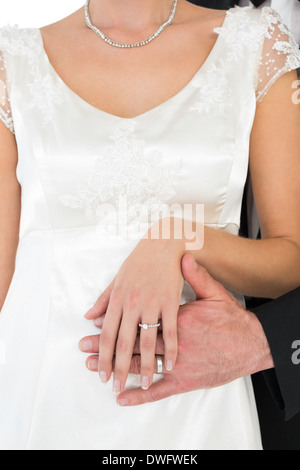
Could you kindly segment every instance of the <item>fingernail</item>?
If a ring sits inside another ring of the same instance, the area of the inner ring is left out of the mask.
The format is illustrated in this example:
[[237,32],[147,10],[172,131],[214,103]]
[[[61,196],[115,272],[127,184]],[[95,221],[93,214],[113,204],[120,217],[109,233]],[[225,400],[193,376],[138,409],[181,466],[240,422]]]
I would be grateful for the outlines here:
[[193,265],[195,270],[197,270],[198,266],[197,262],[195,260]]
[[101,371],[99,375],[100,377],[101,382],[103,383],[107,383],[108,379],[107,378],[107,373],[103,371]]
[[81,340],[79,347],[80,345],[80,350],[83,352],[90,352],[92,349],[92,341],[90,340],[83,340],[82,342]]
[[92,371],[97,371],[98,369],[98,360],[95,358],[93,358],[88,361],[88,368]]
[[142,389],[146,390],[148,389],[150,385],[150,381],[148,376],[143,376],[142,378],[141,385]]
[[166,362],[166,370],[168,371],[172,371],[173,369],[173,361],[169,360]]
[[103,327],[104,319],[101,317],[98,318],[93,321],[95,322],[93,322],[96,327],[101,328]]
[[114,379],[113,386],[113,393],[117,395],[119,394],[121,389],[121,385],[120,380],[116,379]]
[[121,398],[117,400],[118,405],[123,406],[128,406],[129,404],[129,400],[126,398]]

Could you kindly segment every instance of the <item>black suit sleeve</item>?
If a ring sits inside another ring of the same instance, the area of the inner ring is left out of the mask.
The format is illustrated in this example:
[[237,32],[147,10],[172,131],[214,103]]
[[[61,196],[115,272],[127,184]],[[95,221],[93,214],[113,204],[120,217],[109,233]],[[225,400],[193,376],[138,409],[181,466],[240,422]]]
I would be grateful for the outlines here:
[[216,9],[225,10],[230,8],[238,4],[240,2],[237,0],[189,0],[189,2],[199,6],[208,8],[212,9]]
[[300,365],[295,364],[292,360],[292,356],[295,351],[292,346],[295,341],[300,341],[300,287],[298,289],[274,301],[266,303],[255,309],[251,309],[258,317],[262,325],[269,343],[275,366],[275,369],[263,372],[269,388],[278,405],[285,414],[286,421],[295,415],[300,412]]

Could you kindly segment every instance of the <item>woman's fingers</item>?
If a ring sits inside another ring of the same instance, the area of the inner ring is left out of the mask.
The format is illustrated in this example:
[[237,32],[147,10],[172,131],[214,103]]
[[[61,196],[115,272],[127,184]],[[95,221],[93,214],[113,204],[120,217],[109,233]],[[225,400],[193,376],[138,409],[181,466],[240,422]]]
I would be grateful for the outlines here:
[[125,387],[129,371],[132,358],[137,335],[137,327],[136,322],[132,317],[127,318],[125,314],[123,317],[117,341],[114,362],[115,362],[114,369],[114,373],[113,392],[117,394],[121,393]]
[[163,333],[165,362],[164,366],[167,371],[172,371],[175,366],[178,353],[178,347],[177,324],[177,316],[178,312],[176,310],[176,315],[170,311],[165,313],[163,317],[164,321],[163,326]]
[[[152,385],[154,370],[156,346],[157,336],[157,328],[155,327],[153,328],[149,328],[147,329],[141,328],[140,337],[140,344],[141,366],[141,385],[144,390],[146,390]],[[141,323],[145,324],[156,324],[157,320],[153,322],[153,320],[148,323],[146,320]]]
[[110,380],[111,375],[112,371],[112,363],[116,345],[119,330],[122,316],[122,311],[117,309],[119,308],[115,304],[111,303],[108,307],[106,316],[104,322],[102,331],[100,336],[99,349],[99,374],[101,382],[106,383]]
[[[132,312],[128,314],[121,309],[122,302],[113,294],[113,284],[111,284],[95,305],[95,310],[85,317],[94,318],[94,324],[102,329],[98,349],[96,336],[83,338],[80,343],[80,349],[84,352],[99,353],[98,362],[98,369],[101,381],[106,384],[110,379],[114,368],[113,392],[117,394],[122,393],[125,387],[134,352],[139,352],[141,360],[141,386],[146,391],[152,384],[155,371],[155,355],[164,353],[165,359],[164,366],[166,371],[172,371],[175,366],[178,351],[177,334],[177,310],[175,315],[170,306],[164,312],[162,321],[158,322],[158,316],[153,317],[153,312],[142,315],[142,323],[148,325],[163,323],[162,335],[163,339],[163,350],[157,351],[157,341],[159,332],[160,344],[162,344],[159,327],[141,328],[138,342],[138,328],[140,316]],[[97,357],[91,357],[87,363],[87,367],[91,370],[95,369]]]

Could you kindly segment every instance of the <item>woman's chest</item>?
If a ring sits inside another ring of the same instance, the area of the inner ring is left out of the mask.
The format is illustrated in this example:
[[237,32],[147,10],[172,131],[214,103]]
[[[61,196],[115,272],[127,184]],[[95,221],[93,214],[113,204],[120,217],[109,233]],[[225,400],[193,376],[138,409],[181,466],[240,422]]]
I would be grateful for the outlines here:
[[198,35],[179,29],[178,35],[167,31],[164,36],[149,46],[123,50],[111,47],[96,37],[90,44],[65,40],[58,40],[59,35],[48,37],[47,29],[42,32],[45,52],[53,69],[56,73],[69,88],[89,104],[110,114],[124,118],[133,118],[154,108],[174,96],[188,84],[206,60],[214,46],[217,39],[217,34],[211,34],[200,39]]

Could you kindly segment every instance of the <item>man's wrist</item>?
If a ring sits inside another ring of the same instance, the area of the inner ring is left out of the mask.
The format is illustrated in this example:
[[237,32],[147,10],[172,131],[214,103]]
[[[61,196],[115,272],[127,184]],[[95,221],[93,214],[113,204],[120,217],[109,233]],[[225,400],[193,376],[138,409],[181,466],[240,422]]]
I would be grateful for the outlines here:
[[266,370],[274,368],[274,363],[269,344],[263,328],[257,316],[253,312],[248,312],[249,316],[250,324],[250,331],[253,338],[253,353],[252,357],[253,363],[252,365],[253,369],[252,374]]

